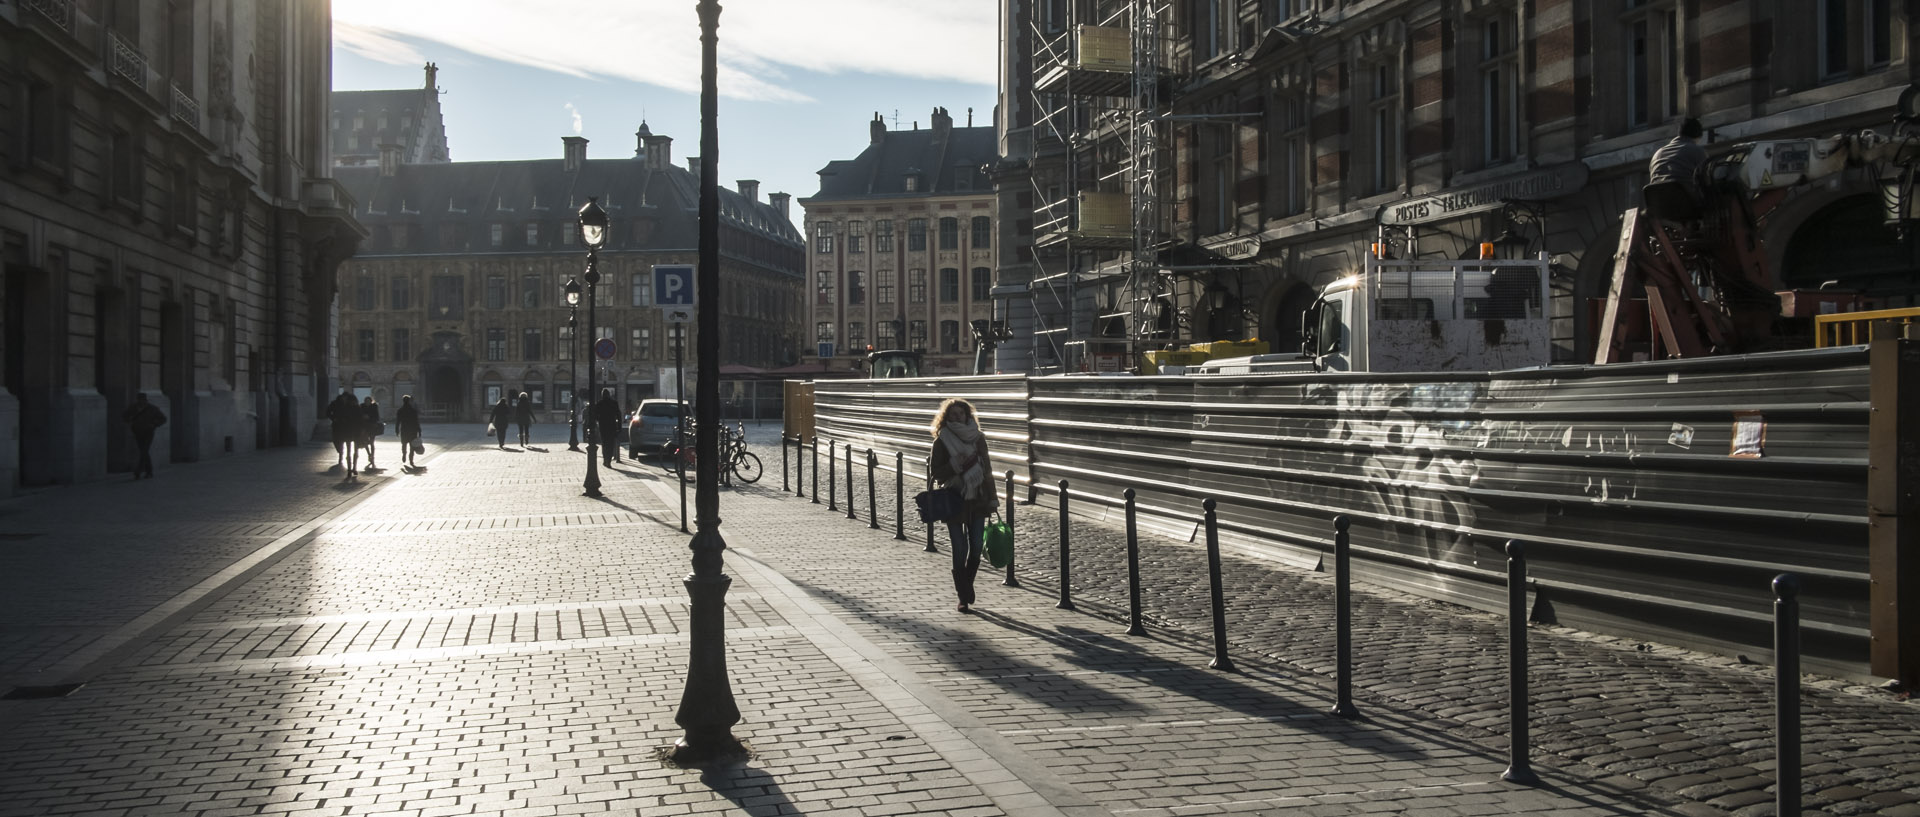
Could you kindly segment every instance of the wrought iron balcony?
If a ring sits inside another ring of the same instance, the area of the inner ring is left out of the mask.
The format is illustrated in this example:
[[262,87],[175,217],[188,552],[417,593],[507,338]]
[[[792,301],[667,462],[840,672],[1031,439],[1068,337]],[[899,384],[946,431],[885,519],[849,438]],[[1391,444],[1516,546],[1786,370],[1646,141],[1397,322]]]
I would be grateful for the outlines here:
[[110,63],[111,72],[135,84],[143,90],[148,90],[151,72],[146,57],[136,48],[117,33],[109,32],[112,53]]
[[23,0],[22,5],[29,9],[38,13],[55,26],[71,35],[74,31],[75,17],[75,9],[71,0]]
[[199,103],[176,84],[171,84],[171,98],[170,111],[173,118],[190,126],[197,131],[201,129],[201,111]]

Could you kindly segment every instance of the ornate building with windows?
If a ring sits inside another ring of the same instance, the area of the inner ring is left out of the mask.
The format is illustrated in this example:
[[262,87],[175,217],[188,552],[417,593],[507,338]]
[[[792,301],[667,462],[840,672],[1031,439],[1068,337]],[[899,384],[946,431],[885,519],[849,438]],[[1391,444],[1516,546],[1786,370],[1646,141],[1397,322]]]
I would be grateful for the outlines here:
[[[1002,370],[1081,370],[1189,341],[1261,338],[1277,351],[1299,348],[1301,312],[1325,283],[1356,272],[1371,244],[1383,241],[1402,257],[1459,257],[1498,237],[1504,252],[1549,255],[1554,263],[1555,354],[1562,361],[1591,360],[1590,300],[1605,297],[1623,211],[1638,204],[1649,158],[1690,116],[1705,123],[1710,157],[1742,142],[1889,129],[1900,94],[1916,79],[1908,6],[1876,0],[1701,0],[1481,0],[1452,4],[1394,0],[1006,0],[1003,14],[998,166],[1002,274],[997,283],[1016,337],[998,350]],[[1761,225],[1775,289],[1816,288],[1828,280],[1894,306],[1913,300],[1912,261],[1883,225],[1874,173],[1866,167],[1797,191]]]
[[451,161],[439,98],[441,93],[437,85],[437,65],[428,62],[424,67],[425,79],[423,88],[332,92],[329,120],[329,134],[335,166],[369,165],[378,161],[385,146],[398,146],[397,159],[406,164],[425,164]]
[[23,485],[84,481],[133,470],[137,455],[122,413],[140,391],[169,416],[151,447],[156,464],[191,461],[300,441],[313,430],[319,407],[332,392],[325,356],[336,269],[365,233],[352,217],[353,200],[331,177],[325,126],[331,51],[330,5],[324,0],[258,3],[241,0],[38,0],[0,4],[0,92],[11,102],[0,110],[0,309],[0,494]]
[[[336,173],[358,202],[371,236],[343,270],[337,351],[344,384],[389,409],[410,393],[429,419],[477,421],[500,396],[527,392],[542,422],[565,422],[576,382],[585,389],[592,343],[612,338],[616,353],[594,375],[626,404],[676,393],[675,330],[652,300],[654,265],[697,263],[698,158],[674,166],[670,138],[641,125],[631,157],[589,160],[584,137],[563,137],[560,158],[485,162],[406,161],[404,144],[388,141],[375,165],[337,168]],[[777,192],[760,201],[757,181],[721,190],[721,292],[700,294],[703,303],[722,309],[721,363],[757,369],[791,364],[801,336],[802,239],[786,215],[788,195]],[[612,219],[606,245],[599,254],[593,326],[584,294],[572,328],[562,287],[584,275],[586,249],[580,242],[577,212],[592,197]],[[681,371],[694,367],[695,342],[687,324]],[[335,102],[343,115],[359,103]],[[352,137],[349,130],[335,129],[335,140]]]
[[871,143],[855,159],[833,161],[820,171],[820,192],[804,200],[808,271],[807,322],[811,329],[802,358],[821,372],[853,372],[868,350],[908,349],[926,352],[926,371],[931,374],[973,374],[975,338],[972,321],[993,319],[991,292],[995,275],[995,196],[984,169],[995,159],[992,127],[955,127],[947,110],[936,108],[926,130],[890,131],[878,116],[870,123]]

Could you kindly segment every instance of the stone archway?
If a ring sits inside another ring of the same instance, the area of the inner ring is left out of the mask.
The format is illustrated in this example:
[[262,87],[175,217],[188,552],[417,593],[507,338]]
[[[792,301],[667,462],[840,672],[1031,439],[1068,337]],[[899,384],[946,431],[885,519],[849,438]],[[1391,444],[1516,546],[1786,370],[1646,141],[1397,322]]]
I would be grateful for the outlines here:
[[1777,279],[1784,289],[1832,289],[1859,292],[1884,302],[1885,307],[1911,304],[1917,289],[1915,273],[1918,268],[1911,247],[1902,243],[1891,228],[1884,224],[1884,212],[1878,195],[1860,194],[1834,200],[1812,213],[1792,233],[1781,254]]
[[468,419],[466,393],[463,372],[453,365],[440,365],[428,369],[424,376],[426,387],[426,405],[424,411],[426,415],[444,420],[453,421]]
[[1302,282],[1295,281],[1280,288],[1268,301],[1268,306],[1264,311],[1260,337],[1268,341],[1268,349],[1270,353],[1291,354],[1299,351],[1303,342],[1302,314],[1316,301],[1317,293],[1314,288]]

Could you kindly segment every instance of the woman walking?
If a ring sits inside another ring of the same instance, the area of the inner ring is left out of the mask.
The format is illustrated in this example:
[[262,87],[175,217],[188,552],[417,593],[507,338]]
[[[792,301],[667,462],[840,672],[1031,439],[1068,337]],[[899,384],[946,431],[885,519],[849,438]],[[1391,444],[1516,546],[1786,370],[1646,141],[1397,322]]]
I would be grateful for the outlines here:
[[414,442],[421,437],[421,430],[418,410],[411,395],[403,395],[402,404],[395,412],[395,421],[402,446],[403,456],[403,470],[412,470],[417,467],[415,463]]
[[989,451],[971,403],[958,399],[949,399],[940,406],[930,429],[934,438],[930,454],[932,474],[937,484],[960,493],[964,500],[961,512],[945,520],[952,540],[952,572],[960,613],[969,613],[975,599],[974,582],[980,563],[987,516],[997,510],[997,499],[992,486]]
[[379,406],[370,393],[359,407],[363,416],[359,444],[366,450],[367,460],[366,473],[372,473],[378,469],[375,463],[375,444],[379,435],[384,434],[384,424],[381,419]]
[[327,414],[331,427],[331,438],[337,454],[336,468],[345,467],[345,481],[355,481],[356,477],[359,431],[363,416],[350,390],[344,390],[327,408]]
[[530,437],[530,428],[534,421],[534,415],[529,393],[523,391],[518,396],[514,414],[515,421],[518,426],[520,446],[524,449],[528,446]]
[[497,438],[498,448],[504,450],[508,426],[512,419],[512,409],[509,399],[503,395],[492,408],[490,418],[490,425]]

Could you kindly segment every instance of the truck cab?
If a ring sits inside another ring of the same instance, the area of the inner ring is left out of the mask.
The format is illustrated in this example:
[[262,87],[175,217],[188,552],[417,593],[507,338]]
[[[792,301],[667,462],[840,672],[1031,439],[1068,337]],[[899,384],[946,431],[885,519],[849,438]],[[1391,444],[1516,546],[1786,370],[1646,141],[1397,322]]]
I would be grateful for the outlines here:
[[1448,371],[1485,371],[1542,366],[1551,363],[1551,321],[1549,307],[1549,262],[1544,254],[1536,259],[1424,260],[1406,261],[1368,257],[1361,273],[1330,283],[1302,319],[1305,337],[1301,354],[1322,371],[1409,372]]

